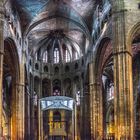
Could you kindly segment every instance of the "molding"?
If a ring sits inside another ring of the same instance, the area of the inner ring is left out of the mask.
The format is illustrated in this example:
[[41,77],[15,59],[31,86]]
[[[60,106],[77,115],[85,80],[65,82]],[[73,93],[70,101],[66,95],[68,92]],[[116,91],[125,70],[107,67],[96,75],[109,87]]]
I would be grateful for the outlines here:
[[112,54],[115,55],[126,54],[126,53],[132,57],[132,54],[128,51],[119,51]]

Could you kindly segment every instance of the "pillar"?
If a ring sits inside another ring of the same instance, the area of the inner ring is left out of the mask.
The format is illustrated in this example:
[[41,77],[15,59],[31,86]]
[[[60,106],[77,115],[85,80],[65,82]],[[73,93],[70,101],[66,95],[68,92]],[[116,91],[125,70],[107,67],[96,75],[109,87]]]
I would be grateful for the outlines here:
[[3,7],[3,0],[1,0],[0,3],[0,138],[1,140],[2,132],[2,94],[3,84],[2,86],[3,80],[3,61],[4,47],[3,31],[3,21],[4,17],[3,10],[4,12]]
[[[83,97],[83,80],[79,75],[79,79],[80,83],[79,81],[80,91],[80,105],[77,104],[77,102],[75,102],[74,106],[75,114],[75,140],[80,140],[84,137],[80,135],[82,134],[83,136],[84,134],[84,127],[83,129],[84,124],[83,119],[84,121],[84,105],[83,100],[84,102]],[[76,101],[76,98],[77,91],[73,92],[75,93],[74,97]]]
[[[39,134],[39,140],[43,140],[43,134],[44,136],[43,131],[44,133],[43,126],[43,111],[41,111],[40,100],[42,97],[42,78],[40,81],[40,86],[38,96],[38,120],[39,128],[38,126]],[[46,115],[46,117],[47,117],[47,116]]]
[[18,131],[17,129],[18,133],[18,139],[20,140],[24,140],[25,132],[25,126],[24,128],[25,124],[24,122],[25,120],[25,69],[24,62],[25,58],[24,54],[25,55],[23,51],[22,58],[22,62],[20,64],[20,80],[18,85],[17,83],[18,89],[18,121],[16,125],[18,125]]
[[34,73],[31,78],[30,85],[31,94],[30,103],[30,112],[31,110],[30,119],[30,138],[33,139],[34,139]]
[[28,139],[26,140],[30,139],[30,99],[31,93],[30,93],[28,85],[25,85],[26,89],[25,94],[26,98],[25,96],[25,106],[26,104],[25,108],[26,106],[25,113],[25,130],[26,136],[25,134],[25,139]]
[[49,137],[51,133],[52,135],[54,126],[53,122],[54,124],[53,119],[53,111],[51,110],[47,111],[49,112],[49,135],[48,133]]
[[98,138],[100,140],[102,140],[103,134],[103,120],[102,115],[103,117],[102,110],[102,94],[101,90],[102,88],[98,81],[96,81],[97,78],[95,74],[94,64],[93,62],[89,64],[89,82],[90,98],[90,119],[91,125],[90,123],[91,127],[91,140],[96,140]]
[[85,121],[84,118],[84,91],[83,84],[83,80],[84,79],[80,78],[80,88],[81,86],[80,93],[80,107],[78,108],[79,110],[78,109],[79,113],[79,115],[80,119],[79,117],[78,121],[80,124],[80,126],[78,126],[78,131],[79,139],[82,140],[84,139],[85,132],[84,134],[85,131],[83,130],[85,130],[84,125],[85,124],[84,121]]
[[90,99],[90,116],[91,130],[91,140],[95,139],[94,138],[94,132],[93,119],[94,119],[93,116],[94,115],[93,112],[93,64],[91,64],[93,63],[89,64],[89,79],[90,77],[89,81],[89,85]]
[[[24,140],[24,120],[25,122],[24,118],[25,120],[24,116],[24,112],[25,108],[24,107],[25,103],[24,105],[25,97],[24,99],[25,95],[24,90],[25,89],[25,85],[22,83],[18,83],[20,84],[16,84],[16,88],[15,86],[16,90],[15,95],[12,96],[14,96],[13,99],[14,100],[12,108],[13,107],[14,107],[13,112],[15,109],[15,113],[12,115],[14,115],[12,119],[13,121],[14,126],[12,132],[13,132],[12,137],[13,140],[14,140],[16,136],[16,139],[23,140]],[[16,128],[16,131],[13,130]]]
[[78,140],[78,128],[77,125],[78,125],[77,122],[78,122],[77,118],[78,120],[77,115],[77,106],[75,102],[74,107],[74,120],[75,124],[74,122],[75,134],[75,140]]
[[124,8],[124,4],[123,0],[118,0],[117,2],[116,0],[114,7],[112,8],[113,10],[113,16],[112,14],[113,21],[113,25],[112,29],[113,35],[114,58],[114,88],[115,96],[114,100],[115,114],[115,140],[133,140],[134,138],[134,124],[133,126],[134,121],[133,114],[134,116],[133,109],[133,96],[132,77],[132,57],[130,49],[131,46],[126,46],[126,39],[125,32],[126,34],[125,25],[125,15],[127,11]]

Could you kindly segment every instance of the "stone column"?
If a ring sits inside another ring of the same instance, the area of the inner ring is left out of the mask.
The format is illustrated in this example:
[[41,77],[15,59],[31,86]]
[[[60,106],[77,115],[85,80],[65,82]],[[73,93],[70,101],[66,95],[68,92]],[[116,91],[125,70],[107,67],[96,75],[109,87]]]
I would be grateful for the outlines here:
[[[14,122],[16,126],[14,126],[18,128],[17,131],[17,139],[22,140],[24,140],[24,131],[25,133],[24,124],[25,119],[24,117],[25,107],[24,109],[25,103],[25,85],[22,83],[16,85],[17,91],[16,96],[16,100],[17,100],[19,101],[15,101],[16,110],[16,114],[17,114],[15,122]],[[13,134],[13,137],[15,137],[16,134]],[[13,140],[16,139],[14,138],[13,138]],[[15,129],[14,127],[13,130]]]
[[92,62],[89,66],[89,79],[90,101],[90,113],[91,129],[91,140],[96,140],[97,138],[101,140],[103,136],[103,125],[102,120],[103,122],[102,113],[102,98],[101,85],[97,82],[95,77],[96,77],[94,73],[94,67]]
[[91,130],[91,140],[93,140],[94,136],[94,132],[93,123],[93,64],[91,64],[93,63],[89,64],[89,85],[90,99],[90,116]]
[[93,106],[93,110],[92,108],[93,112],[92,113],[93,117],[92,115],[93,119],[93,125],[92,123],[93,127],[92,125],[93,129],[92,127],[93,131],[93,140],[96,140],[98,138],[99,140],[99,137],[102,138],[103,132],[102,133],[103,129],[102,131],[103,128],[102,119],[103,121],[102,117],[103,113],[102,115],[102,97],[100,89],[101,89],[101,85],[98,83],[94,83],[92,86],[92,93],[93,95],[92,100],[93,104],[92,104]]
[[83,81],[81,78],[80,81],[81,79],[80,84],[80,88],[81,86],[80,93],[80,115],[79,113],[80,119],[79,117],[80,126],[79,130],[80,140],[83,140],[84,138],[84,133],[85,135],[84,130],[84,120],[85,122],[84,117],[84,94]]
[[25,60],[25,55],[23,51],[22,56],[22,62],[20,64],[20,79],[19,84],[17,83],[19,89],[18,98],[18,121],[16,125],[18,125],[18,131],[17,129],[18,133],[18,139],[23,140],[24,140],[25,132],[25,126],[24,128],[25,124],[24,125],[25,117],[25,68],[24,64]]
[[[28,139],[26,140],[30,139],[30,98],[31,94],[29,90],[29,87],[25,85],[26,87],[26,94],[25,92],[26,96],[25,94],[26,98],[25,103],[27,109],[24,111],[28,111],[26,112],[25,113],[26,117],[25,115],[25,122],[28,122],[24,124],[28,125],[26,126],[25,127],[25,131],[26,135],[25,139]],[[29,83],[30,83],[30,82],[29,81]],[[27,100],[27,101],[26,102],[26,100]]]
[[41,108],[40,103],[40,99],[38,102],[38,126],[39,124],[38,128],[39,130],[38,129],[39,133],[38,139],[40,140],[43,140],[43,111],[42,113],[40,106]]
[[3,23],[4,25],[3,21],[4,19],[3,10],[4,12],[3,7],[3,0],[1,0],[0,3],[0,138],[1,140],[2,132],[2,94],[3,84],[2,86],[3,80],[3,61],[4,47],[3,31]]
[[31,120],[30,130],[31,128],[30,132],[31,136],[30,135],[31,139],[34,139],[34,72],[33,75],[31,79],[31,84],[30,82],[31,86],[31,104],[30,102],[31,109],[30,107],[31,111],[31,117],[30,122]]
[[78,134],[77,123],[78,119],[77,121],[78,117],[77,119],[77,106],[75,102],[74,109],[74,120],[75,124],[74,122],[75,134],[75,140],[78,140]]
[[133,126],[134,121],[133,114],[134,116],[133,109],[133,96],[132,77],[132,57],[129,46],[126,46],[126,39],[125,32],[126,34],[125,27],[125,15],[127,11],[124,8],[124,4],[123,0],[117,0],[113,8],[113,16],[112,14],[113,21],[113,25],[112,29],[113,35],[114,58],[114,84],[115,98],[114,102],[115,110],[114,114],[115,116],[115,140],[134,140],[134,124]]
[[[68,139],[73,139],[74,140],[75,138],[75,121],[74,116],[75,118],[74,114],[75,116],[75,107],[76,103],[74,103],[74,110],[70,113],[72,113],[72,118],[71,116],[70,121],[73,123],[69,123],[70,127],[69,125],[70,129],[70,133],[67,135],[71,138]],[[74,80],[72,83],[72,94],[73,92],[72,98],[75,99],[77,98],[75,98],[76,96],[76,85]]]
[[18,138],[18,127],[17,122],[19,122],[18,111],[19,96],[18,98],[19,90],[19,85],[16,84],[16,79],[14,76],[13,80],[14,79],[12,82],[12,96],[11,101],[12,99],[11,106],[11,114],[12,112],[11,117],[12,115],[11,120],[11,140],[19,139]]
[[[82,127],[83,125],[81,124],[85,124],[83,122],[83,118],[84,114],[82,114],[83,110],[84,110],[83,107],[83,97],[82,99],[83,95],[83,86],[82,88],[83,83],[83,79],[79,76],[80,80],[78,81],[80,81],[79,86],[81,87],[80,90],[80,105],[76,104],[78,103],[76,101],[74,105],[75,115],[75,140],[79,140],[81,136],[80,133],[84,132],[83,131]],[[76,98],[77,94],[76,96],[77,92],[76,90],[75,92],[72,93],[75,93],[75,98],[74,96],[75,100],[76,100]]]
[[43,126],[43,111],[41,111],[40,100],[42,97],[42,78],[40,81],[40,87],[38,95],[39,100],[38,101],[38,122],[39,128],[38,126],[39,132],[39,140],[43,140],[43,131],[44,133]]
[[49,134],[48,135],[52,134],[53,132],[54,125],[53,122],[54,124],[53,119],[53,111],[51,110],[48,111],[49,117]]

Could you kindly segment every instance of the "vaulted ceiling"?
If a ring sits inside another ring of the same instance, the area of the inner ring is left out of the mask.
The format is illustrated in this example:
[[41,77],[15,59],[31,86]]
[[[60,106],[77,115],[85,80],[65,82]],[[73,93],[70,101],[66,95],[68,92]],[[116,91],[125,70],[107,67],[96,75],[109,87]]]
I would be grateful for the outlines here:
[[85,23],[90,27],[92,22],[92,18],[94,6],[94,0],[11,0],[15,9],[19,12],[19,15],[22,21],[23,25],[23,26],[27,25],[36,17],[40,14],[45,12],[46,14],[51,15],[54,13],[59,12],[62,14],[65,13],[69,14],[67,16],[73,19],[76,15],[82,18]]
[[[40,41],[43,37],[44,38],[48,39],[48,37],[51,37],[56,40],[60,39],[60,35],[61,39],[67,38],[69,40],[73,40],[77,45],[78,43],[81,49],[81,52],[85,53],[91,43],[91,34],[92,28],[93,16],[95,5],[95,1],[93,0],[11,0],[13,6],[13,10],[17,12],[19,16],[21,24],[22,32],[23,34],[29,38],[30,42],[29,46],[37,46]],[[53,32],[58,30],[57,34],[60,33],[64,35],[63,36],[59,34],[59,39],[56,35],[52,37],[52,31]]]

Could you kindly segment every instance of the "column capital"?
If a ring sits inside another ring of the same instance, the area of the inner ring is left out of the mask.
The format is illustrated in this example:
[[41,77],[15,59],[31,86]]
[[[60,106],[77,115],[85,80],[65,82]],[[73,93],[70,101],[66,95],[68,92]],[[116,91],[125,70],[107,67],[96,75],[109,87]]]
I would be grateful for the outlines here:
[[122,51],[116,51],[112,54],[114,55],[127,54],[131,56],[132,58],[132,53],[126,50]]
[[17,88],[18,93],[20,93],[20,92],[23,88],[24,90],[25,84],[20,83],[16,83],[15,85]]
[[93,84],[93,85],[98,86],[102,85],[100,84],[102,83],[96,82],[94,83]]

